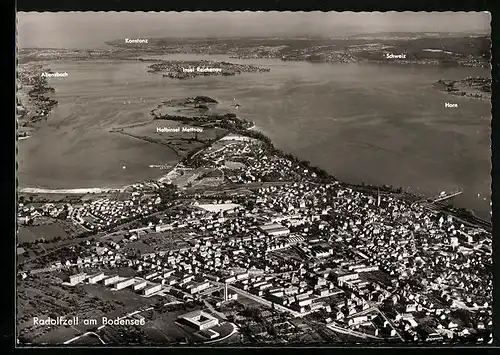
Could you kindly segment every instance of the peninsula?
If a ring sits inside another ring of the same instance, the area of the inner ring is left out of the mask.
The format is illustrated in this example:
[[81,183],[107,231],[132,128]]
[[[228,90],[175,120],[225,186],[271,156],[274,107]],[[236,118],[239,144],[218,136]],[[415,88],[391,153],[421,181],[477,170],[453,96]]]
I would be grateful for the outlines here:
[[196,126],[208,128],[221,128],[233,132],[243,130],[247,130],[255,125],[254,123],[245,119],[237,117],[235,113],[213,113],[211,109],[214,109],[218,102],[212,98],[204,96],[198,96],[177,100],[167,100],[151,111],[151,114],[155,120],[168,120],[177,121]]
[[464,96],[474,98],[491,100],[491,78],[473,77],[468,77],[460,80],[439,80],[437,83],[438,88],[442,89],[451,94],[459,96]]
[[41,65],[28,65],[19,65],[18,72],[18,80],[16,98],[16,111],[18,123],[18,139],[26,139],[35,128],[33,124],[41,120],[46,120],[51,110],[58,102],[48,96],[56,90],[49,86],[47,79],[52,73],[50,70],[44,70]]

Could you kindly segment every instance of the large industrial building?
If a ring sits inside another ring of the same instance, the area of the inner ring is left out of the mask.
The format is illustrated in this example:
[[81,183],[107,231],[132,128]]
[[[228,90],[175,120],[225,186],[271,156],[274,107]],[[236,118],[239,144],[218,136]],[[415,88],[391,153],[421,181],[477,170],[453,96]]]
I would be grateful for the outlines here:
[[259,228],[261,231],[270,236],[286,236],[290,234],[290,230],[280,224],[276,223],[272,223],[268,224],[262,225]]
[[201,209],[208,212],[218,213],[221,212],[228,212],[241,207],[241,205],[232,203],[220,203],[218,204],[197,204],[196,206]]
[[143,295],[147,296],[157,292],[161,290],[162,286],[161,284],[156,284],[158,285],[153,285],[149,287],[143,289]]
[[115,276],[111,276],[103,280],[104,285],[110,285],[115,283],[119,280],[119,276],[117,275],[113,275]]
[[132,278],[131,278],[119,282],[115,284],[115,288],[116,290],[120,290],[134,284],[135,282],[136,281]]
[[87,274],[85,273],[80,273],[78,274],[69,276],[69,284],[73,286],[82,282],[87,278]]
[[192,286],[188,288],[188,292],[192,294],[198,293],[210,288],[210,284],[208,281],[204,281],[206,282],[194,283],[189,286]]
[[335,279],[337,280],[337,284],[340,286],[344,285],[347,282],[358,279],[359,278],[359,274],[356,272],[350,272],[348,273],[335,273],[333,274]]
[[198,330],[205,330],[216,326],[219,324],[219,320],[211,315],[201,310],[197,310],[180,316],[177,318],[183,323],[188,325]]
[[102,272],[92,275],[90,275],[88,281],[90,284],[94,284],[102,280],[106,277],[104,273]]
[[147,282],[145,281],[140,281],[133,286],[133,290],[135,291],[145,288],[147,286]]

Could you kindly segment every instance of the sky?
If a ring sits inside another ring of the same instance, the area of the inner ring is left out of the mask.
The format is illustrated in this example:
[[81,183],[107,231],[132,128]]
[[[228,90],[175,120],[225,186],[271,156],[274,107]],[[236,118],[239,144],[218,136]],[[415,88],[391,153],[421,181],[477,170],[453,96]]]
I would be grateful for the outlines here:
[[19,12],[17,18],[17,39],[19,48],[41,47],[62,48],[96,48],[105,47],[104,42],[123,38],[200,37],[284,37],[318,36],[327,38],[363,34],[370,34],[382,32],[453,32],[481,34],[490,34],[490,13],[482,12],[357,12],[273,12],[77,12],[41,13],[33,12],[27,13]]

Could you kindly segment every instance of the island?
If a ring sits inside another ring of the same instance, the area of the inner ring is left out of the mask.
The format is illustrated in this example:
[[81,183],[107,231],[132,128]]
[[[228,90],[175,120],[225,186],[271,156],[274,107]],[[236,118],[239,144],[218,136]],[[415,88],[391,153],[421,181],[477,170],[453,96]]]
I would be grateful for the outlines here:
[[162,60],[162,61],[152,64],[148,67],[148,72],[153,73],[162,72],[164,77],[179,79],[187,79],[199,76],[211,76],[215,75],[232,76],[245,72],[249,72],[253,73],[258,72],[269,72],[270,68],[265,68],[253,65],[243,64],[236,64],[222,61],[221,62],[205,60],[195,61],[172,61]]

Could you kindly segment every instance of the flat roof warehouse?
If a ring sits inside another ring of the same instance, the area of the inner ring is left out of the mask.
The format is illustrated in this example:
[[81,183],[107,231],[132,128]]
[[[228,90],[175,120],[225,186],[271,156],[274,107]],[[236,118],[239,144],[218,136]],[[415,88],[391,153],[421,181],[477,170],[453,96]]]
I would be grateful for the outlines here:
[[265,234],[276,236],[287,235],[291,232],[290,231],[289,229],[277,223],[272,223],[270,224],[266,224],[259,227]]
[[197,205],[197,207],[206,211],[211,212],[215,212],[215,213],[223,211],[223,212],[228,211],[230,211],[240,207],[240,205],[239,204],[229,203],[226,203],[222,204],[201,204]]

